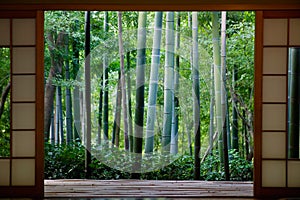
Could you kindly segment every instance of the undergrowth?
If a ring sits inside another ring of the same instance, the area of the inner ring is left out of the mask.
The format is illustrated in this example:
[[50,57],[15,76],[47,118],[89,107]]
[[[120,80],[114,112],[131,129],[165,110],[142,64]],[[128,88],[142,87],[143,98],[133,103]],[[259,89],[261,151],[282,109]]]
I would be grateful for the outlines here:
[[[45,179],[85,179],[85,147],[78,143],[66,145],[53,145],[46,143],[45,146]],[[158,170],[140,174],[141,179],[154,180],[193,180],[194,164],[194,158],[189,155],[182,155],[172,163]],[[253,179],[253,163],[242,158],[238,152],[230,150],[229,154],[229,158],[230,179],[236,181],[249,181]],[[90,166],[92,173],[90,178],[103,180],[122,179],[129,179],[132,175],[127,172],[123,172],[112,168],[102,163],[94,157]],[[214,155],[209,155],[201,164],[201,168],[200,172],[202,180],[208,180],[212,181],[221,180],[225,180],[225,176],[223,167],[220,167],[220,161],[218,156]]]

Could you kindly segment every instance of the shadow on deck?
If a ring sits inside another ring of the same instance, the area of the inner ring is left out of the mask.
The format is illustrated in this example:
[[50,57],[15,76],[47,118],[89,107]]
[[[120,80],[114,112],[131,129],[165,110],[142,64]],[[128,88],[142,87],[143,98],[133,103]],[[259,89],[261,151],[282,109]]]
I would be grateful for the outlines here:
[[69,198],[73,197],[88,198],[143,198],[147,197],[156,198],[182,198],[217,197],[233,197],[238,198],[253,197],[253,182],[216,181],[184,181],[138,180],[95,180],[73,179],[65,179],[63,180],[45,180],[45,198],[51,197]]

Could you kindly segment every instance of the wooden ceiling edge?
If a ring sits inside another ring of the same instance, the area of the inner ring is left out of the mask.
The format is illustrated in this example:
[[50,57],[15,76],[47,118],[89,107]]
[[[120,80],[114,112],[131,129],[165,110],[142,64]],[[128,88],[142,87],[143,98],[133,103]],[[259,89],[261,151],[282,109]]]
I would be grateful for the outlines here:
[[183,4],[127,4],[122,4],[0,4],[0,11],[21,10],[68,10],[81,10],[118,11],[157,11],[205,11],[219,11],[221,10],[234,11],[255,10],[253,11],[266,10],[300,10],[300,4],[246,4]]

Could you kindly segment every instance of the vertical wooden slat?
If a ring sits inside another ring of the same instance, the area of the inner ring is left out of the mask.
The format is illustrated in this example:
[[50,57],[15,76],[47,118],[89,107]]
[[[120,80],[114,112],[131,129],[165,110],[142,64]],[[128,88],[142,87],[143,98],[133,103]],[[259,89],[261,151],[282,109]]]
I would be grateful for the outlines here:
[[36,118],[36,187],[37,191],[36,196],[42,198],[44,195],[44,111],[43,113],[44,107],[44,50],[44,11],[37,11],[36,22],[36,74],[37,72],[36,79]]
[[[12,135],[12,107],[12,96],[14,95],[10,95],[10,128],[10,156],[9,154],[10,160],[10,166],[9,174],[10,172],[9,179],[9,186],[11,186],[12,182],[12,138],[13,140]],[[12,76],[12,71],[13,62],[12,64],[13,58],[13,54],[12,37],[12,19],[10,19],[10,42],[9,46],[10,50],[10,79],[11,79]],[[10,89],[10,94],[12,94],[12,84],[11,80],[10,81],[11,86]]]
[[289,136],[288,129],[288,125],[289,127],[288,121],[289,117],[288,119],[289,112],[288,114],[288,82],[289,78],[288,73],[289,69],[288,65],[289,66],[289,33],[290,19],[288,19],[287,28],[287,40],[286,57],[286,77],[287,75],[286,82],[286,92],[287,90],[286,97],[286,142],[285,140],[286,146],[286,157],[285,155],[286,163],[285,161],[286,167],[285,175],[286,177],[286,187],[288,187],[288,151],[289,139],[288,134]]
[[262,173],[261,175],[262,167],[262,111],[262,74],[263,52],[263,11],[256,11],[255,40],[255,74],[254,81],[255,86],[254,109],[254,196],[261,196],[260,190],[262,182]]

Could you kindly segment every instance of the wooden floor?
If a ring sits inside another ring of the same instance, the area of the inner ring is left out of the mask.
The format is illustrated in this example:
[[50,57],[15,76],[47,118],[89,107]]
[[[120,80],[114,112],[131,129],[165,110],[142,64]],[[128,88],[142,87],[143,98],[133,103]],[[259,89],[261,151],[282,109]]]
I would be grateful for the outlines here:
[[223,197],[231,197],[244,198],[246,197],[253,198],[253,182],[229,182],[217,181],[219,182],[211,181],[159,181],[137,180],[71,180],[67,180],[45,180],[45,197],[66,198],[74,197],[89,198],[140,198],[145,197],[168,198],[179,198]]

